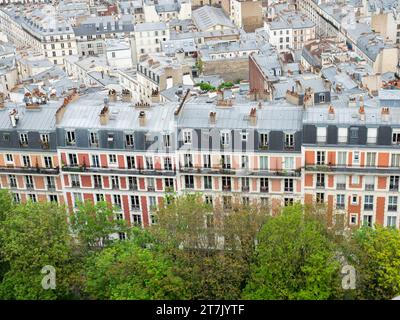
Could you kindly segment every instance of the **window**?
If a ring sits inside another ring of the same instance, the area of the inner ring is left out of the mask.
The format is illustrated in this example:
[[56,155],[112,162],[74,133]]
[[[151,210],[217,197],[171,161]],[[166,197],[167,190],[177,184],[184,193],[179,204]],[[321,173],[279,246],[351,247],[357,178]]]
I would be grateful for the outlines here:
[[358,196],[354,194],[351,196],[351,204],[354,205],[358,204]]
[[367,152],[366,155],[366,166],[369,167],[375,167],[376,163],[376,152]]
[[351,184],[356,185],[358,185],[360,182],[360,176],[358,175],[352,175],[351,178]]
[[117,194],[114,194],[113,197],[113,203],[116,208],[116,210],[120,211],[122,208],[121,200],[121,196]]
[[113,165],[117,164],[117,158],[115,154],[109,154],[108,157],[110,166],[111,165]]
[[17,188],[17,183],[16,176],[14,175],[9,175],[9,184],[11,188]]
[[292,206],[294,202],[293,198],[284,198],[284,205],[285,207],[290,206]]
[[345,195],[343,194],[337,194],[336,199],[336,209],[341,210],[345,209]]
[[260,178],[260,192],[268,192],[269,188],[268,178]]
[[259,157],[260,165],[260,169],[263,170],[268,170],[268,156],[261,156]]
[[130,169],[135,169],[135,157],[133,156],[126,156],[127,168]]
[[28,194],[28,197],[31,202],[37,202],[37,199],[36,194]]
[[209,205],[213,205],[213,199],[211,195],[206,195],[205,198],[205,203]]
[[348,129],[346,128],[338,128],[338,143],[347,143],[347,139]]
[[248,166],[249,164],[249,160],[248,156],[244,155],[242,155],[241,158],[241,168],[244,169],[250,167]]
[[20,145],[24,147],[28,146],[28,137],[27,133],[21,133],[20,136]]
[[212,177],[210,176],[204,176],[204,189],[212,189]]
[[117,176],[111,176],[111,183],[112,189],[119,189],[119,177]]
[[400,154],[392,154],[391,157],[391,166],[394,167],[400,167]]
[[50,156],[44,156],[44,163],[46,168],[52,168],[53,166],[52,161],[52,157]]
[[171,178],[165,178],[164,181],[165,188],[171,191],[175,190],[174,189],[174,180]]
[[389,196],[388,199],[388,211],[397,211],[397,207],[398,197],[396,196]]
[[231,191],[231,177],[229,177],[223,176],[222,179],[222,187],[223,191]]
[[128,177],[128,184],[129,190],[137,190],[138,188],[137,182],[137,178],[135,177]]
[[367,143],[370,144],[376,144],[377,138],[377,128],[368,128],[367,131]]
[[316,186],[317,188],[321,188],[325,187],[325,174],[321,173],[317,173],[316,176]]
[[13,155],[11,154],[6,154],[6,162],[10,163],[13,162]]
[[337,153],[337,164],[343,166],[345,166],[347,162],[347,152],[340,151],[338,152]]
[[98,147],[98,136],[97,132],[90,132],[90,146],[94,147]]
[[389,186],[389,191],[398,191],[399,187],[399,176],[390,176],[389,183],[390,181]]
[[211,168],[211,156],[208,154],[204,155],[203,156],[203,167],[206,168]]
[[241,179],[242,191],[244,192],[248,192],[249,190],[249,178],[247,177],[242,177]]
[[77,166],[78,164],[77,155],[75,154],[69,153],[71,154],[68,154],[69,165],[72,166]]
[[21,203],[21,199],[19,194],[17,193],[13,193],[13,199],[14,203],[18,204]]
[[284,179],[284,191],[287,192],[293,192],[294,188],[293,187],[293,179]]
[[96,203],[99,202],[105,201],[104,200],[104,195],[102,194],[95,194]]
[[165,157],[164,160],[164,169],[167,170],[172,170],[172,165],[171,158],[169,157]]
[[293,149],[294,147],[294,135],[292,134],[285,134],[285,149]]
[[134,146],[134,138],[133,134],[126,134],[125,137],[125,143],[126,147],[131,148],[135,147]]
[[261,133],[260,136],[260,148],[265,149],[268,147],[268,134],[266,133]]
[[223,209],[226,210],[230,210],[232,207],[232,201],[231,196],[223,196]]
[[226,169],[230,169],[231,167],[231,157],[228,155],[222,155],[221,158],[221,162],[222,168]]
[[75,145],[76,141],[75,140],[75,131],[66,131],[66,141],[67,145]]
[[352,144],[358,144],[359,130],[359,128],[353,127],[351,127],[350,130],[350,136],[349,143]]
[[366,226],[370,227],[372,226],[372,222],[373,218],[372,215],[364,215],[363,218],[363,225]]
[[359,165],[360,163],[360,152],[358,151],[354,151],[353,154],[353,165]]
[[191,144],[192,142],[192,132],[188,130],[184,130],[183,133],[183,140],[184,144]]
[[187,168],[191,168],[193,167],[193,163],[192,154],[184,154],[184,167]]
[[350,219],[350,224],[353,225],[354,225],[358,223],[358,215],[356,214],[351,214]]
[[294,157],[284,157],[284,159],[283,166],[284,170],[293,170],[294,168]]
[[320,143],[324,143],[326,142],[327,132],[327,128],[325,127],[317,127],[317,142]]
[[400,131],[396,130],[394,130],[392,134],[392,143],[395,144],[400,144]]
[[184,176],[185,182],[185,188],[189,189],[193,189],[194,187],[194,177],[191,175],[186,175]]
[[325,165],[325,151],[317,151],[316,156],[317,157],[316,162],[317,165]]
[[93,175],[93,180],[94,188],[101,189],[102,187],[102,177],[99,175]]
[[247,141],[248,133],[246,132],[242,132],[241,135],[241,140],[243,141]]
[[142,218],[141,214],[132,214],[132,223],[137,226],[142,226]]
[[374,189],[375,181],[375,177],[373,176],[366,176],[364,177],[365,183],[365,190],[369,191],[373,191]]
[[71,174],[71,186],[74,187],[80,187],[80,182],[79,175],[73,174]]
[[387,227],[394,227],[394,228],[396,227],[397,217],[395,216],[387,216]]
[[95,167],[100,167],[99,156],[97,155],[92,155],[92,166]]
[[148,197],[149,199],[149,208],[152,210],[156,209],[157,205],[156,197],[154,196],[150,196]]
[[163,137],[163,141],[164,147],[168,148],[169,147],[171,146],[170,139],[170,135],[168,134],[164,134]]
[[324,193],[318,192],[316,194],[316,203],[320,204],[324,203]]
[[28,175],[26,176],[25,177],[26,188],[28,189],[33,189],[34,187],[33,181],[33,177],[29,175]]
[[372,195],[365,195],[364,200],[364,210],[373,210],[373,204],[374,200]]
[[30,156],[24,155],[22,156],[23,162],[23,166],[26,167],[31,167]]
[[154,169],[153,164],[153,158],[149,156],[147,156],[145,157],[146,163],[146,168],[150,170],[153,170]]
[[225,146],[230,144],[230,132],[221,132],[221,144]]

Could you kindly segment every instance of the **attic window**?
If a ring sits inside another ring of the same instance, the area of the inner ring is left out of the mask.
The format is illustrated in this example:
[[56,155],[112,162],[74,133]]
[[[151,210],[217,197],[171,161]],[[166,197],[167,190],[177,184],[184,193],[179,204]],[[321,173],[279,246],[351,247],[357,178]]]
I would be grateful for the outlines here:
[[113,142],[114,141],[114,137],[113,134],[108,134],[107,141],[109,142]]

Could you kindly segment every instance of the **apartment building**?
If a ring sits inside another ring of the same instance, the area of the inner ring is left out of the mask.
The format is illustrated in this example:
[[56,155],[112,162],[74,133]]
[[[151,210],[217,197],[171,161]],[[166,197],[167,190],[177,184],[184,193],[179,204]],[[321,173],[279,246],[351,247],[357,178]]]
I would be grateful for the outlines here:
[[10,103],[4,100],[4,95],[0,93],[0,121],[1,125],[0,132],[0,180],[1,188],[6,188],[11,191],[15,202],[30,200],[34,202],[39,201],[52,201],[63,203],[62,187],[59,174],[59,163],[57,153],[57,146],[55,124],[55,115],[60,103],[56,101],[49,100],[48,96],[38,90],[31,92],[26,92],[24,96],[24,103],[20,104]]
[[243,28],[247,32],[253,32],[257,29],[263,27],[263,19],[262,0],[222,0],[221,5],[224,10],[234,24],[239,28]]
[[381,225],[399,227],[399,219],[398,209],[399,201],[399,172],[400,165],[399,132],[399,108],[364,108],[362,100],[357,102],[358,108],[353,100],[354,108],[310,108],[305,113],[303,121],[303,141],[302,156],[304,163],[304,201],[308,203],[314,201],[326,203],[336,219],[343,221],[350,226],[359,226],[363,224],[372,225],[376,223]]
[[342,100],[326,100],[317,104],[298,105],[280,101],[250,101],[239,94],[198,95],[188,89],[177,101],[166,103],[133,102],[131,92],[109,90],[78,94],[73,92],[62,101],[53,100],[39,91],[26,94],[23,105],[9,104],[2,95],[0,102],[0,186],[11,190],[16,201],[63,201],[73,210],[78,201],[106,201],[117,208],[116,218],[125,220],[132,224],[147,226],[153,222],[152,208],[162,203],[166,191],[174,191],[178,194],[189,192],[201,192],[208,203],[228,208],[237,200],[249,205],[259,201],[273,210],[296,201],[325,203],[334,222],[356,227],[364,223],[399,227],[400,143],[400,110],[395,102],[391,107],[376,106],[360,96],[350,96],[347,104]]
[[47,4],[41,4],[33,7],[24,8],[15,6],[8,6],[0,10],[0,23],[1,29],[6,35],[9,40],[15,45],[17,49],[29,48],[38,53],[42,54],[53,63],[57,65],[62,65],[65,57],[77,54],[75,36],[71,25],[67,19],[57,13],[56,8]]
[[273,45],[281,52],[293,50],[301,50],[308,41],[315,39],[316,34],[315,29],[315,24],[304,15],[296,12],[286,12],[282,11],[274,20],[265,22],[265,28],[269,43]]

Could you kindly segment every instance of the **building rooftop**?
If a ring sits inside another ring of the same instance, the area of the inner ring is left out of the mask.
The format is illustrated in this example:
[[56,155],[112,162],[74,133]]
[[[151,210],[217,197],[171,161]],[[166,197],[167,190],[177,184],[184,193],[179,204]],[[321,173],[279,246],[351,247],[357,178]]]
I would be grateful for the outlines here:
[[201,7],[197,9],[192,12],[192,17],[195,24],[200,31],[206,31],[219,25],[228,28],[235,28],[234,24],[231,21],[225,14],[221,8],[211,7],[206,5]]

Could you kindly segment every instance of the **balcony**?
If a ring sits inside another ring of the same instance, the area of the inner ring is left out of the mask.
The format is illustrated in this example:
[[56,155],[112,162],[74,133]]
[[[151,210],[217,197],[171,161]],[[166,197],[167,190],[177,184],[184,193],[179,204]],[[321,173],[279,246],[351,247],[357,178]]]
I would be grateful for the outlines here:
[[62,169],[63,172],[85,172],[102,173],[106,173],[113,174],[111,173],[120,174],[134,175],[155,176],[175,176],[177,171],[173,170],[151,169],[146,169],[138,168],[140,169],[119,168],[104,167],[88,166],[80,166],[76,165],[74,166],[63,166]]
[[293,192],[294,190],[294,188],[292,187],[285,187],[284,190],[284,192]]
[[155,187],[153,186],[148,186],[147,189],[148,191],[153,192],[155,191]]
[[10,183],[10,186],[8,186],[12,189],[16,189],[17,188],[17,184],[15,183]]
[[249,186],[242,186],[242,192],[249,192]]
[[268,191],[268,187],[264,186],[261,186],[260,188],[260,192],[262,192],[267,193]]
[[114,190],[118,190],[119,188],[119,184],[113,183],[112,184],[111,188]]
[[26,189],[31,190],[35,189],[34,188],[34,185],[32,184],[26,184]]
[[394,212],[392,211],[397,211],[397,205],[388,205],[388,211]]
[[231,185],[223,185],[222,189],[223,187],[223,191],[231,191]]
[[366,184],[365,186],[365,190],[368,191],[373,191],[375,188],[374,184]]
[[339,190],[345,190],[346,188],[346,183],[337,183],[336,185],[336,189]]
[[295,146],[293,145],[285,145],[284,148],[285,151],[294,151],[295,150]]
[[260,144],[258,147],[259,150],[265,150],[265,151],[269,149],[269,148],[268,144]]
[[345,204],[343,203],[337,203],[336,205],[336,209],[339,210],[344,210],[345,208]]
[[55,191],[56,190],[56,186],[51,184],[48,184],[47,187],[48,191]]
[[390,184],[389,187],[389,191],[398,191],[399,189],[399,185],[397,184]]
[[382,173],[393,174],[397,174],[400,167],[392,166],[374,166],[370,167],[366,166],[355,166],[343,165],[321,164],[308,164],[304,166],[305,171],[322,172],[332,172],[355,173],[377,173],[384,174]]
[[73,187],[80,188],[80,183],[75,181],[72,181],[71,186]]
[[373,204],[365,204],[364,206],[364,210],[369,211],[373,210]]
[[102,189],[103,188],[102,184],[98,183],[94,183],[94,188],[97,189]]
[[134,191],[138,190],[138,188],[137,184],[129,184],[128,188],[130,189],[128,190]]
[[6,166],[0,166],[0,172],[11,173],[32,174],[39,174],[54,175],[58,175],[59,173],[59,169],[58,167],[54,168],[50,168],[30,167],[26,167]]
[[185,184],[185,188],[188,189],[194,189],[194,184]]
[[139,205],[135,205],[134,207],[133,205],[131,210],[136,212],[139,211],[140,211],[140,206]]
[[325,183],[323,182],[316,182],[316,188],[325,188]]

